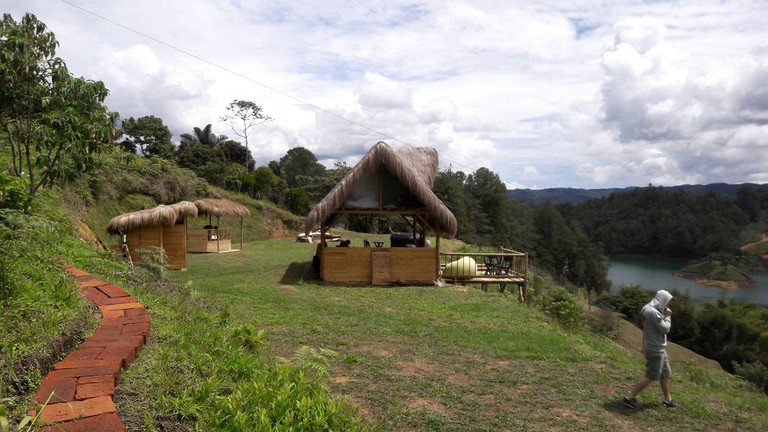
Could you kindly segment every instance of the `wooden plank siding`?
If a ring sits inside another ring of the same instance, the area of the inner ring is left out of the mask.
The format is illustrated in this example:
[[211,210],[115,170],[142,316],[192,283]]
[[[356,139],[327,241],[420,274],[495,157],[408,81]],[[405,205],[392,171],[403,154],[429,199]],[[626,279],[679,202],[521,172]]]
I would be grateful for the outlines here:
[[437,269],[438,251],[434,248],[367,248],[345,247],[328,247],[320,248],[321,260],[321,277],[326,283],[337,284],[381,285],[393,284],[433,284],[437,279]]
[[126,239],[129,249],[132,262],[137,265],[141,257],[137,249],[145,249],[151,247],[156,247],[164,249],[167,255],[169,268],[174,269],[186,269],[186,253],[187,249],[186,236],[186,227],[184,223],[180,223],[169,226],[145,226],[126,232]]

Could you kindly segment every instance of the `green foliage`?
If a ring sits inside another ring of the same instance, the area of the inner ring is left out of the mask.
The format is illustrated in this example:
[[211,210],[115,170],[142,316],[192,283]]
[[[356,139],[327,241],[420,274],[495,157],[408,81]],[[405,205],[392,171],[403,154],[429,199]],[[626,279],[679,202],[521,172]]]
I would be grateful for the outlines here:
[[[286,182],[288,188],[294,188],[308,184],[313,177],[323,177],[325,174],[325,167],[321,164],[317,162],[317,159],[311,151],[303,147],[294,147],[287,151],[285,155],[278,161],[279,169],[279,174]],[[303,181],[298,177],[304,177]]]
[[117,114],[108,112],[103,103],[109,92],[102,82],[72,77],[63,60],[55,56],[57,42],[53,33],[32,14],[27,13],[18,24],[9,14],[4,14],[0,31],[0,89],[0,125],[10,144],[12,162],[11,171],[14,176],[29,178],[29,195],[34,195],[40,188],[57,184],[60,180],[72,179],[78,173],[90,171],[97,163],[97,155],[111,144]]
[[640,285],[620,285],[618,294],[607,293],[603,293],[598,299],[597,303],[608,308],[618,312],[626,317],[637,326],[641,325],[641,316],[640,312],[643,306],[652,299],[654,294],[646,290]]
[[734,362],[734,369],[735,373],[750,382],[756,385],[766,393],[768,393],[768,368],[759,360],[751,363],[743,362]]
[[32,196],[28,192],[28,179],[25,177],[16,177],[8,175],[4,172],[0,171],[0,209],[6,209],[27,211],[32,203]]
[[274,202],[278,202],[279,198],[275,193],[276,189],[280,183],[280,178],[276,175],[272,169],[266,166],[263,166],[258,168],[251,174],[252,180],[251,196],[255,198],[264,199],[269,199]]
[[156,156],[168,159],[173,155],[175,148],[171,140],[172,136],[170,131],[161,118],[150,115],[140,117],[136,119],[132,117],[123,120],[122,127],[123,139],[119,144],[126,152],[134,153],[140,148],[142,154],[146,157]]
[[735,266],[718,260],[708,260],[683,267],[679,272],[691,274],[710,279],[726,281],[732,281],[741,282],[750,281],[751,279],[747,274]]
[[167,275],[168,271],[167,254],[163,248],[157,247],[138,248],[136,251],[140,256],[138,267],[140,267],[139,271],[144,271],[150,276],[154,283],[161,287],[163,287],[168,281]]
[[230,140],[224,135],[215,135],[210,124],[202,129],[195,126],[193,134],[181,134],[181,142],[175,154],[175,159],[179,166],[193,171],[212,185],[240,192],[248,192],[244,185],[249,182],[246,174],[251,172],[255,164],[249,150],[238,142]]
[[310,210],[310,203],[305,189],[301,188],[294,188],[292,189],[288,189],[284,192],[284,196],[283,198],[286,206],[291,213],[298,215],[306,215]]
[[[638,254],[686,258],[706,256],[713,252],[730,251],[735,246],[733,242],[742,228],[746,226],[754,214],[754,197],[748,199],[749,204],[742,203],[740,208],[736,201],[716,192],[709,192],[695,195],[680,191],[670,191],[660,187],[649,186],[628,192],[615,193],[606,198],[595,200],[572,206],[566,205],[560,207],[564,217],[576,220],[591,240],[602,245],[607,254]],[[741,207],[752,213],[747,216]]]
[[184,200],[189,200],[208,195],[211,187],[203,180],[190,171],[179,167],[172,162],[161,158],[145,159],[132,154],[117,153],[102,156],[100,171],[79,179],[74,186],[66,188],[72,195],[77,197],[87,208],[98,202],[122,201],[133,195],[150,196],[153,202],[169,204]]
[[588,321],[591,329],[596,333],[613,339],[617,334],[619,319],[616,313],[608,309],[597,307],[590,313]]
[[560,288],[552,291],[544,295],[537,301],[540,308],[551,317],[555,319],[563,328],[570,330],[574,330],[582,328],[585,323],[585,319],[575,298],[564,288]]

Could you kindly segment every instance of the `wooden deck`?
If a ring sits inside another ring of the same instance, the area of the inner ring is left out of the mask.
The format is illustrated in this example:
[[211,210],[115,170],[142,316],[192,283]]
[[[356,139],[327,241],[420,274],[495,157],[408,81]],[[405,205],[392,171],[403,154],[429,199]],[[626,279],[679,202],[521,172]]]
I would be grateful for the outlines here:
[[[457,284],[480,284],[482,290],[487,291],[489,285],[494,284],[498,286],[499,292],[505,292],[506,284],[515,284],[518,288],[518,299],[525,302],[526,294],[528,259],[527,253],[518,252],[510,249],[501,248],[499,253],[440,253],[440,278],[445,282]],[[448,274],[445,270],[447,266],[469,257],[472,261],[463,261],[470,264],[459,270],[454,269]]]

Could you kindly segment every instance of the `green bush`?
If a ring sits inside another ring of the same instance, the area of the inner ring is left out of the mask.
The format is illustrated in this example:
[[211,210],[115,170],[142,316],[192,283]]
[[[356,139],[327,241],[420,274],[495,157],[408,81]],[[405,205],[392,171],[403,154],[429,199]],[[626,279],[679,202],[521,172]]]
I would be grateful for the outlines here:
[[765,392],[768,393],[768,369],[763,363],[758,360],[758,361],[752,363],[742,362],[744,363],[734,362],[734,369],[736,374],[755,384]]
[[575,330],[584,326],[585,319],[575,298],[567,291],[563,288],[559,288],[544,295],[540,298],[538,305],[551,317],[555,319],[563,328],[570,330]]

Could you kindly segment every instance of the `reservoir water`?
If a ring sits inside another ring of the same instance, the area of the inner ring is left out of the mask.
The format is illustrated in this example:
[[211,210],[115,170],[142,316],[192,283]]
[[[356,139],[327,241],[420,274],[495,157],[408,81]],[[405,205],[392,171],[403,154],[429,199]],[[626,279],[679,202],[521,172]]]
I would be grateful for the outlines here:
[[657,260],[645,258],[615,257],[609,260],[608,278],[612,283],[611,292],[617,292],[620,285],[640,285],[648,291],[655,291],[659,289],[676,289],[689,295],[694,301],[701,302],[716,301],[720,299],[727,300],[732,298],[740,302],[752,301],[756,303],[768,306],[768,273],[762,272],[754,272],[749,275],[756,281],[753,287],[735,290],[731,290],[697,284],[691,280],[673,276],[674,272],[680,269],[685,263],[680,262]]

